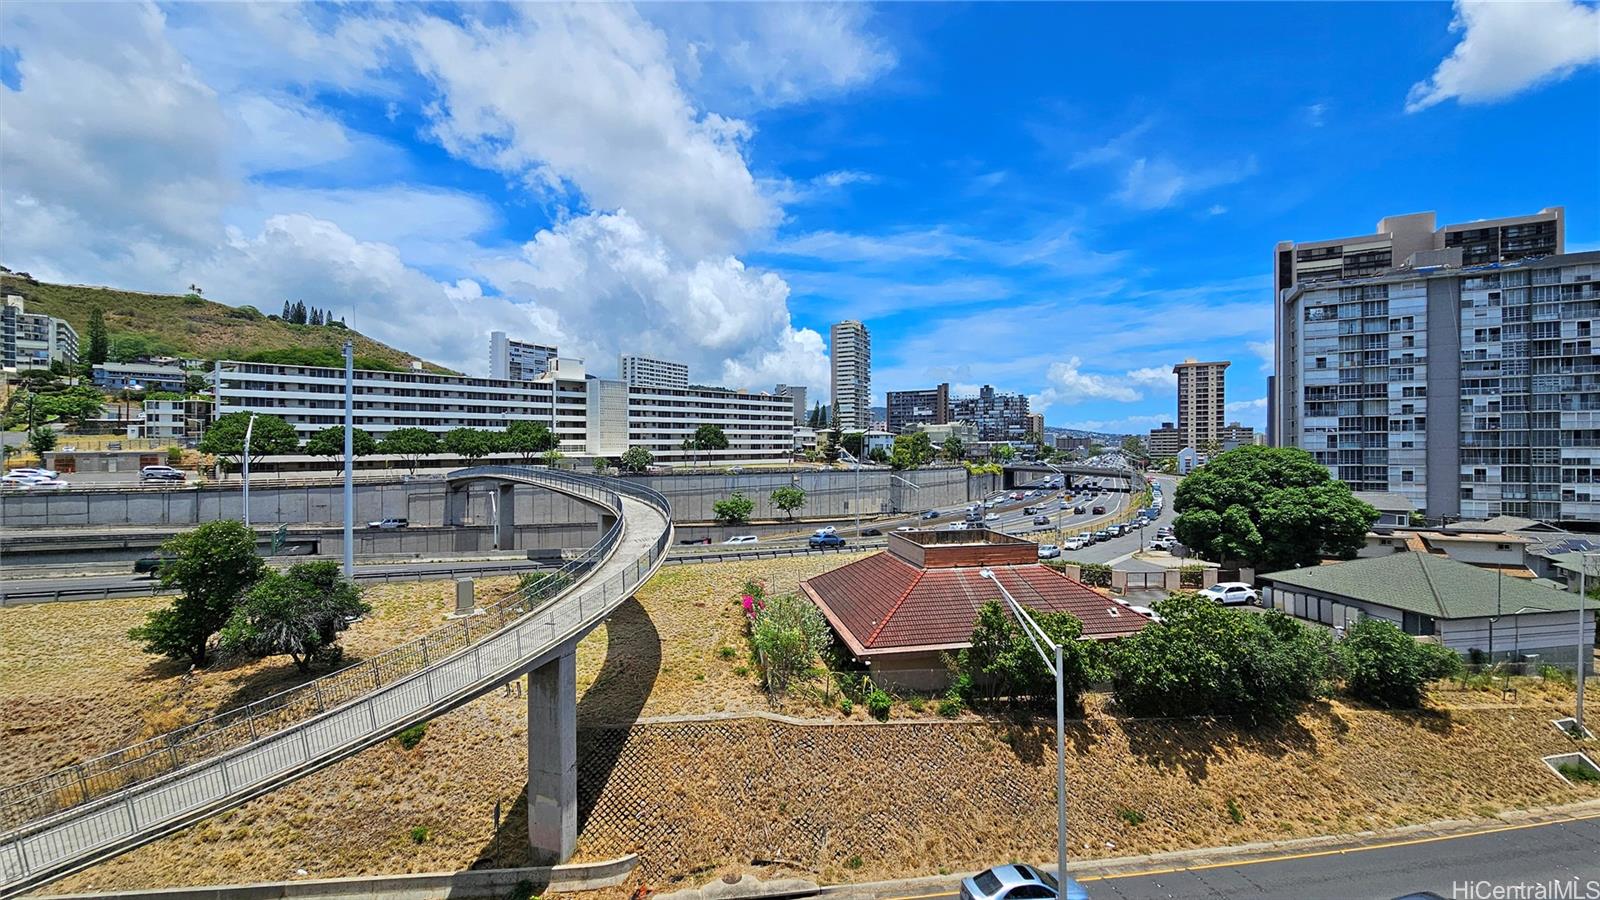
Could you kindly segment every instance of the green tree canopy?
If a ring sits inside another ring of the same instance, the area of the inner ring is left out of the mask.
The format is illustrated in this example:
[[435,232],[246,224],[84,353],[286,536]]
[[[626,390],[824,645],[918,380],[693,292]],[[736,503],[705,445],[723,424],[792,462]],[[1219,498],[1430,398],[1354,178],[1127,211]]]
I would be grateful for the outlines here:
[[129,637],[149,652],[201,666],[207,665],[209,639],[229,621],[239,597],[260,579],[266,567],[257,554],[254,534],[237,520],[217,520],[172,537],[162,545],[162,552],[168,559],[158,573],[163,586],[181,592],[171,605],[149,613],[145,623],[130,630]]
[[898,435],[894,438],[889,461],[893,469],[902,470],[918,468],[933,461],[936,454],[930,438],[926,432],[917,431],[907,434]]
[[35,399],[36,415],[42,417],[52,417],[63,420],[71,419],[80,429],[86,420],[99,415],[105,407],[105,397],[98,389],[84,384],[65,388],[56,392],[39,394]]
[[754,501],[738,491],[734,491],[729,497],[714,502],[713,507],[714,516],[719,520],[729,524],[735,524],[747,522],[754,508]]
[[400,456],[406,462],[409,473],[414,474],[420,457],[439,453],[439,440],[432,432],[416,427],[404,427],[390,432],[379,441],[379,452],[388,455]]
[[1455,651],[1436,644],[1421,642],[1389,622],[1374,618],[1364,617],[1348,630],[1337,646],[1337,653],[1345,683],[1345,689],[1351,696],[1386,707],[1413,708],[1421,703],[1423,687],[1430,682],[1456,674],[1461,669],[1461,659]]
[[794,593],[761,598],[760,605],[754,608],[754,619],[750,627],[751,643],[757,651],[767,689],[776,694],[783,694],[793,682],[812,671],[818,658],[832,643],[832,634],[826,620],[818,608],[808,600]]
[[1365,535],[1380,515],[1374,508],[1354,497],[1347,484],[1336,480],[1305,450],[1283,447],[1245,446],[1220,454],[1180,482],[1174,497],[1177,539],[1209,560],[1246,562],[1266,571],[1316,565],[1324,557],[1352,559],[1364,545]]
[[945,440],[942,445],[942,454],[947,461],[954,462],[960,461],[963,457],[965,450],[963,442],[957,437],[953,435]]
[[[956,666],[960,676],[957,687],[966,693],[969,701],[981,695],[991,700],[1002,697],[1036,701],[1054,697],[1055,679],[1045,666],[1034,643],[1010,615],[1008,610],[1000,601],[990,600],[980,606],[969,648],[958,654]],[[1081,640],[1082,624],[1076,617],[1066,613],[1040,613],[1030,611],[1044,632],[1063,648],[1063,688],[1068,704],[1076,704],[1084,691],[1106,677],[1103,653],[1097,642]]]
[[865,456],[864,446],[865,440],[865,433],[860,431],[849,431],[841,434],[839,440],[843,449],[855,458],[859,459]]
[[771,494],[769,499],[774,507],[792,516],[794,511],[804,506],[806,502],[806,493],[804,489],[793,484],[776,488]]
[[707,423],[699,426],[692,439],[693,449],[700,451],[729,449],[729,442],[722,428],[716,424]]
[[1192,593],[1176,593],[1155,606],[1162,619],[1117,642],[1110,652],[1116,700],[1127,710],[1137,715],[1186,716],[1206,714],[1237,715],[1256,721],[1291,715],[1302,702],[1327,693],[1333,672],[1332,634],[1323,629],[1306,626],[1276,610],[1258,613],[1225,608],[1208,598]]
[[[304,449],[307,454],[322,457],[333,457],[339,459],[342,469],[344,450],[344,427],[341,425],[329,426],[314,433],[308,438]],[[378,449],[378,441],[364,429],[353,428],[351,437],[353,455],[357,458],[374,454]]]
[[558,448],[552,447],[542,453],[541,457],[548,468],[554,469],[565,456]]
[[56,432],[46,427],[41,426],[33,429],[28,435],[28,445],[30,450],[42,460],[44,454],[54,449],[58,440]]
[[510,423],[504,433],[502,443],[506,451],[518,454],[525,464],[531,464],[538,455],[556,446],[555,436],[544,423],[526,420],[518,420]]
[[994,456],[1003,461],[1009,462],[1016,457],[1016,449],[1010,443],[1005,443],[996,446],[993,450]]
[[258,656],[289,655],[299,670],[307,671],[318,661],[338,659],[341,655],[337,643],[339,633],[347,628],[351,620],[371,611],[354,582],[343,577],[338,563],[330,560],[295,564],[284,573],[268,572],[243,596],[221,631],[219,643],[223,651]]
[[103,311],[99,306],[90,308],[88,320],[86,361],[92,366],[105,363],[110,355],[109,334],[105,323]]
[[[250,426],[251,413],[235,412],[220,416],[206,431],[197,445],[199,451],[230,461],[236,469],[243,457],[245,435]],[[291,453],[299,448],[299,440],[293,427],[284,419],[270,415],[256,415],[254,427],[250,431],[250,454],[252,462],[266,456]]]
[[654,457],[647,448],[640,446],[634,446],[628,448],[620,457],[621,467],[626,471],[638,473],[646,470],[654,463]]
[[497,435],[484,430],[467,427],[458,427],[446,432],[441,441],[441,446],[444,451],[471,460],[475,460],[495,451],[499,442]]

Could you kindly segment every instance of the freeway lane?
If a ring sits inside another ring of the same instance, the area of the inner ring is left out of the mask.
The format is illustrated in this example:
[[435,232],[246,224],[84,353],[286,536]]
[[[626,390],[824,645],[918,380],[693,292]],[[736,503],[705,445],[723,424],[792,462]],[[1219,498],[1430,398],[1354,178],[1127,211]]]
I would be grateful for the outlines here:
[[[1223,900],[1227,898],[1261,898],[1267,900],[1389,900],[1427,892],[1442,898],[1477,896],[1600,898],[1600,815],[1543,824],[1503,826],[1468,833],[1382,842],[1373,845],[1271,856],[1201,866],[1126,873],[1096,874],[1094,862],[1068,866],[1094,900]],[[919,900],[947,900],[957,893],[918,895]],[[1522,885],[1523,892],[1491,893],[1496,886],[1504,889]],[[1539,893],[1533,886],[1559,883],[1556,889]]]

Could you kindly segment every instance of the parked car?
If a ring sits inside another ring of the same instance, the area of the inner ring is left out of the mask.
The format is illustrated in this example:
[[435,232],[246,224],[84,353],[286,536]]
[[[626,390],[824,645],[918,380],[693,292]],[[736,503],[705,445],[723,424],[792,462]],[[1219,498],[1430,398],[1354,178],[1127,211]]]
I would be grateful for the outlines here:
[[381,520],[369,522],[368,527],[370,528],[384,530],[397,530],[406,528],[409,524],[407,519],[403,517],[389,517]]
[[1083,900],[1088,900],[1088,895],[1082,886],[1069,877],[1063,888],[1051,874],[1026,864],[1012,864],[993,867],[963,880],[959,892],[960,900]]
[[836,534],[815,534],[809,538],[808,545],[812,548],[818,548],[841,547],[845,546],[846,542],[843,538]]
[[928,510],[921,514],[921,518],[924,520],[928,520],[938,518],[941,513],[937,510]]
[[1171,551],[1176,544],[1175,540],[1169,537],[1157,537],[1150,542],[1148,549],[1153,550]]
[[1094,532],[1097,541],[1102,541],[1110,540],[1114,535],[1108,530],[1102,529]]
[[1246,583],[1240,582],[1221,582],[1199,592],[1203,596],[1225,605],[1244,604],[1253,604],[1259,602],[1259,594],[1253,587]]
[[757,536],[753,535],[737,535],[729,538],[722,542],[725,545],[752,544],[758,542]]
[[880,536],[884,533],[880,529],[873,527],[863,529],[860,533],[863,536]]
[[1036,515],[1032,520],[1033,525],[1049,525],[1051,521],[1048,516],[1042,515]]
[[1038,548],[1038,558],[1043,559],[1059,558],[1061,552],[1060,548],[1053,544],[1040,544]]
[[1083,549],[1091,543],[1082,536],[1074,536],[1066,541],[1064,547],[1068,551],[1075,551]]
[[1101,515],[1105,514],[1105,507],[1102,505],[1094,506],[1092,512],[1096,515]]
[[165,465],[150,465],[142,468],[140,474],[140,481],[186,481],[185,473],[171,466]]

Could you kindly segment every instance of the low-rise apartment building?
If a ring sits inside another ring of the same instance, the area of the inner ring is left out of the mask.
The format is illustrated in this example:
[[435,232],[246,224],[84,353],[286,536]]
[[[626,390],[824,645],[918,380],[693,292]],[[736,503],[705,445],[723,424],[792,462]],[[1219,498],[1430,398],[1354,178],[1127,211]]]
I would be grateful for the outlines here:
[[151,363],[125,363],[107,362],[93,366],[92,379],[95,386],[107,392],[134,391],[158,391],[182,393],[186,390],[187,372],[178,365],[166,365]]
[[78,359],[78,337],[71,325],[64,320],[46,315],[26,312],[24,297],[9,294],[0,308],[0,368],[19,370],[35,368],[48,368],[54,361],[70,366]]

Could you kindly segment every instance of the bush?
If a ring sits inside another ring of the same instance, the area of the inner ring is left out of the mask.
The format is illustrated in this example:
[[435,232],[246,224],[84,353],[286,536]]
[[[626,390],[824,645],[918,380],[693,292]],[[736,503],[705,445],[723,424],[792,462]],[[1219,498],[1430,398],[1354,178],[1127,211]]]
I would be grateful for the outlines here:
[[405,750],[409,751],[414,749],[422,742],[427,730],[427,722],[422,722],[408,727],[397,734],[396,739]]
[[1146,817],[1141,811],[1125,807],[1118,807],[1117,812],[1117,816],[1129,826],[1136,827],[1142,824],[1146,821]]
[[1110,652],[1114,692],[1120,705],[1137,715],[1186,716],[1201,714],[1238,715],[1253,721],[1291,716],[1302,702],[1326,694],[1332,673],[1332,636],[1325,630],[1305,626],[1276,610],[1260,614],[1224,608],[1194,593],[1175,593],[1155,607],[1164,618],[1117,642]]
[[881,721],[888,719],[892,706],[892,699],[883,689],[875,689],[868,695],[867,702],[868,713]]
[[1235,798],[1230,797],[1227,801],[1226,806],[1227,812],[1230,819],[1234,824],[1242,824],[1244,820],[1244,815],[1241,808]]
[[907,705],[910,710],[915,713],[921,713],[925,707],[925,702],[923,698],[919,696],[912,696],[907,701]]
[[718,655],[725,660],[730,660],[736,658],[737,651],[734,647],[725,645],[718,648]]
[[[1054,699],[1055,679],[1045,666],[1034,643],[1006,613],[998,601],[990,600],[981,607],[971,638],[971,646],[957,656],[958,678],[952,689],[970,702],[976,697],[975,685],[983,685],[990,700],[1006,697],[1021,700]],[[1105,678],[1102,652],[1099,643],[1081,640],[1082,626],[1079,620],[1067,613],[1035,613],[1034,618],[1049,637],[1063,647],[1063,682],[1068,704],[1076,704],[1079,697],[1090,685]]]
[[746,523],[754,509],[754,501],[745,496],[742,492],[735,491],[727,498],[714,502],[713,511],[715,518],[728,524]]
[[846,717],[850,716],[853,712],[854,705],[852,701],[849,697],[843,697],[840,701],[839,706],[841,713]]
[[817,658],[831,644],[832,636],[826,620],[816,606],[798,595],[786,594],[767,598],[754,607],[750,636],[769,691],[780,694],[786,691],[791,683],[807,673]]
[[1435,644],[1420,642],[1389,622],[1373,618],[1364,618],[1348,629],[1338,646],[1338,656],[1345,681],[1345,690],[1350,696],[1386,707],[1413,708],[1420,704],[1423,686],[1432,681],[1452,676],[1461,670],[1461,659],[1455,651]]
[[1568,762],[1557,765],[1557,771],[1570,781],[1576,783],[1600,783],[1600,773],[1596,773],[1594,769],[1589,766],[1576,762]]
[[1180,588],[1197,590],[1203,587],[1205,567],[1200,565],[1187,564],[1181,566],[1179,570],[1180,578]]
[[176,446],[170,446],[167,451],[167,464],[175,467],[181,465],[183,461],[183,448]]
[[409,835],[412,842],[419,845],[427,842],[430,836],[430,830],[424,826],[414,826],[409,830]]
[[946,718],[954,718],[960,715],[963,710],[964,705],[960,697],[955,695],[948,695],[939,701],[937,709],[939,716]]
[[1085,563],[1080,568],[1080,579],[1083,584],[1093,587],[1110,587],[1112,570],[1110,565],[1102,563]]

